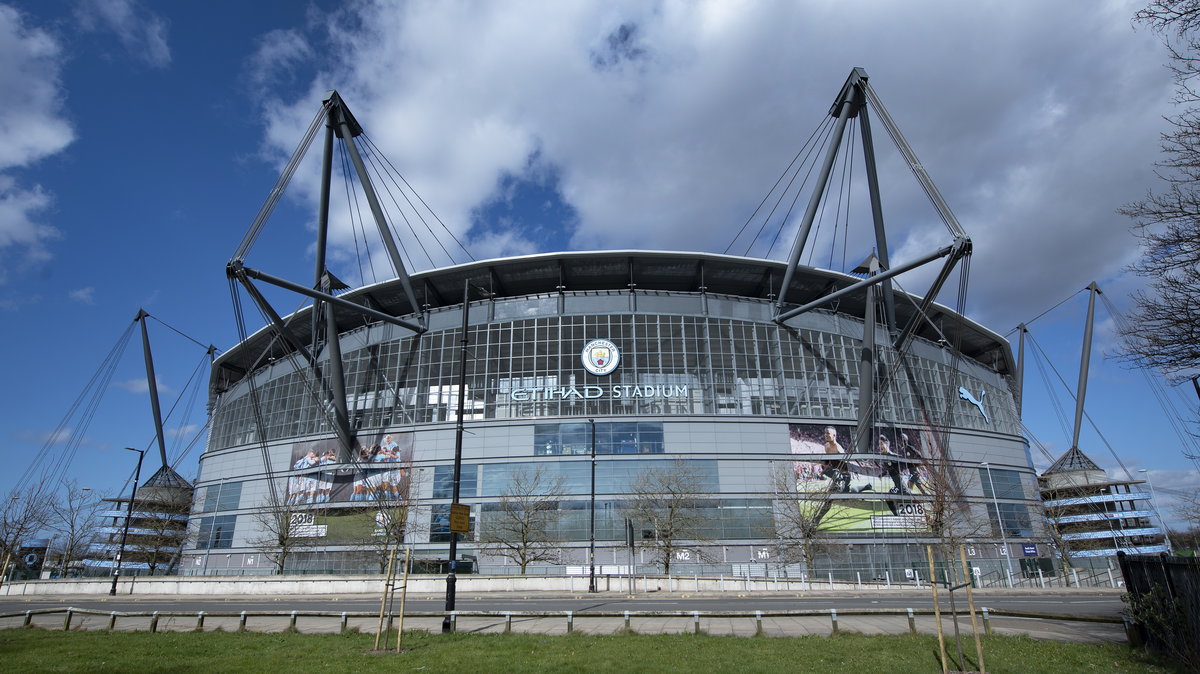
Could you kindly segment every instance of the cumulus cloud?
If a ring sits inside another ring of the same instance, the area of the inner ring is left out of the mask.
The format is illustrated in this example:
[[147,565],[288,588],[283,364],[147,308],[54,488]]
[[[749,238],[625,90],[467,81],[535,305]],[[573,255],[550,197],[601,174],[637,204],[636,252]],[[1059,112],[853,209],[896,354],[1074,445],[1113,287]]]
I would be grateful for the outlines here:
[[168,25],[165,20],[153,12],[144,8],[135,0],[82,0],[76,14],[83,30],[112,32],[133,58],[155,68],[164,68],[171,64],[171,54],[167,39]]
[[[46,244],[60,235],[55,228],[40,219],[52,203],[52,196],[39,185],[23,184],[14,173],[62,150],[74,139],[74,131],[62,113],[62,90],[60,80],[62,57],[59,44],[48,32],[28,24],[25,16],[10,6],[0,4],[0,89],[11,94],[0,108],[0,284],[5,283],[9,274],[29,264],[43,261],[50,256]],[[13,309],[17,303],[9,298],[0,304]]]
[[68,294],[69,298],[73,300],[81,303],[90,305],[95,303],[94,294],[95,289],[91,286],[70,291]]
[[[536,181],[547,166],[553,171],[555,196],[573,211],[563,237],[573,248],[653,248],[722,251],[825,113],[852,66],[861,66],[976,245],[972,280],[974,313],[983,321],[1006,326],[1095,278],[1113,277],[1136,252],[1126,221],[1113,211],[1145,193],[1171,88],[1157,38],[1130,26],[1137,3],[1109,2],[1082,12],[1071,6],[1024,2],[992,6],[878,2],[850,22],[841,3],[628,2],[605,3],[361,3],[289,33],[268,36],[256,62],[292,69],[304,58],[316,72],[297,96],[294,84],[275,88],[261,99],[269,153],[281,160],[292,150],[326,90],[336,87],[375,140],[458,236],[491,255],[545,246],[523,223],[481,222],[482,207],[502,197],[510,179]],[[897,262],[949,241],[935,214],[876,121],[884,207]],[[846,260],[851,266],[870,250],[869,207],[862,198],[853,209],[856,240]],[[316,202],[316,169],[311,165],[293,184],[309,203]],[[351,242],[348,222],[335,223],[335,241]],[[930,272],[905,283],[919,293]],[[786,255],[786,241],[771,256]]]

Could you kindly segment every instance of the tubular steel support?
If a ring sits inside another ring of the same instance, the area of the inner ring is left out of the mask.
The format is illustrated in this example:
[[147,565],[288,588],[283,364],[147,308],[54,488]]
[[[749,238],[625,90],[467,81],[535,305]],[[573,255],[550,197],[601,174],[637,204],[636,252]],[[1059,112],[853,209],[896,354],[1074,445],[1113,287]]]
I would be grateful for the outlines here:
[[330,118],[336,121],[338,134],[344,141],[358,176],[381,238],[400,282],[413,310],[417,310],[419,306],[406,269],[379,202],[371,180],[353,138],[363,131],[335,90],[329,93],[327,100],[330,105]]
[[1024,390],[1023,388],[1024,370],[1024,359],[1025,337],[1028,330],[1025,323],[1018,324],[1019,340],[1016,373],[1016,383],[1017,395],[1016,399],[1017,415],[1018,419],[1022,418]]
[[[316,255],[313,288],[320,289],[326,271],[326,258],[328,231],[329,203],[331,184],[334,130],[332,110],[327,117],[326,132],[323,147],[321,189],[319,205],[316,242]],[[315,303],[311,318],[311,344],[316,348],[321,323],[318,308],[320,300]]]
[[[864,328],[860,354],[858,416],[857,422],[856,451],[867,455],[873,451],[871,446],[874,435],[875,362],[875,330],[876,296],[879,291],[879,285],[867,287],[864,314]],[[879,261],[873,254],[863,263],[872,277],[879,272]]]
[[856,108],[857,90],[856,85],[860,77],[861,69],[854,69],[831,109],[831,115],[837,113],[837,119],[832,132],[829,148],[826,154],[823,165],[814,185],[814,189],[789,256],[789,260],[776,305],[777,312],[781,311],[793,276],[798,265],[837,156],[847,121]]
[[[863,106],[859,113],[859,121],[866,173],[876,239],[876,253],[880,270],[887,270],[890,266],[890,258],[883,216],[873,141],[867,107]],[[885,315],[888,331],[896,327],[894,299],[891,280],[884,280],[882,287],[882,297],[885,309]]]
[[168,461],[166,453],[162,419],[153,360],[145,318],[150,315],[140,308],[135,321],[140,323],[148,388],[156,434],[157,443],[163,468],[168,466]]
[[954,254],[965,246],[969,251],[969,241],[956,242],[911,262],[880,273],[875,276],[819,298],[800,307],[791,310],[775,317],[774,322],[780,323],[846,295],[851,294],[921,266],[939,258]]
[[1082,346],[1081,360],[1076,399],[1076,406],[1071,449],[1078,449],[1079,439],[1084,408],[1089,369],[1095,305],[1095,298],[1100,292],[1097,284],[1093,281],[1087,288],[1089,292],[1089,300]]
[[972,248],[970,240],[965,237],[958,237],[951,247],[951,255],[923,298],[918,308],[894,343],[894,349],[899,352],[904,348],[907,342],[915,332],[917,326],[929,307],[933,303],[957,262],[962,258],[971,253]]
[[242,275],[268,283],[287,290],[358,312],[366,316],[422,334],[428,330],[425,326],[415,324],[321,291],[311,289],[245,266],[238,261],[231,261],[227,268],[227,274],[234,276]]
[[[335,424],[341,447],[340,462],[349,462],[354,460],[354,434],[350,424],[339,332],[332,302],[324,302],[327,343],[328,362],[332,404],[335,416]],[[331,277],[327,272],[322,278],[322,289],[328,292],[331,284]]]

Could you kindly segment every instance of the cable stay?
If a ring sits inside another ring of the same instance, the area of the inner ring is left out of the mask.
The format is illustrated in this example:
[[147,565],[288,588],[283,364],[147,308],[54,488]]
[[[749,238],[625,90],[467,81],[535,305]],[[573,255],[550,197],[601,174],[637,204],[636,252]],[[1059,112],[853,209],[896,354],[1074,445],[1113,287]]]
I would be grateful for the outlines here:
[[[792,208],[797,202],[802,188],[813,178],[812,190],[790,250],[787,269],[776,302],[776,323],[783,322],[848,295],[857,295],[872,285],[881,284],[886,327],[893,336],[893,347],[900,351],[912,336],[921,318],[915,314],[903,328],[896,324],[892,285],[894,277],[946,257],[921,303],[922,311],[929,309],[960,260],[968,260],[972,243],[868,82],[865,70],[854,68],[826,116],[734,238],[727,251],[750,229],[750,223],[762,214],[763,220],[746,251],[758,240],[776,214],[783,214],[776,222],[776,238],[791,219]],[[951,236],[950,244],[898,266],[892,266],[885,228],[869,112],[876,114]],[[820,238],[821,227],[831,219],[829,266],[833,267],[840,244],[843,272],[849,254],[854,168],[851,148],[860,144],[875,239],[873,252],[879,263],[879,273],[839,290],[826,291],[789,309],[793,275],[806,253],[810,265],[816,249],[808,244]],[[838,195],[827,194],[837,184]],[[851,119],[858,123],[846,130]]]

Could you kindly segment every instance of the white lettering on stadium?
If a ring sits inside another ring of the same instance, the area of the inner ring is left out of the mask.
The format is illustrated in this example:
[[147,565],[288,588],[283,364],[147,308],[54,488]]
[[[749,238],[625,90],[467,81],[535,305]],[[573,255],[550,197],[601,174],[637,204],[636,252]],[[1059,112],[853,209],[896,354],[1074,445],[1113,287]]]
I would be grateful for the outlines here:
[[686,385],[660,385],[614,385],[606,389],[599,386],[567,386],[563,387],[555,386],[522,388],[512,389],[508,394],[513,401],[542,401],[580,399],[595,399],[604,397],[606,393],[610,398],[661,398],[688,397],[690,388]]

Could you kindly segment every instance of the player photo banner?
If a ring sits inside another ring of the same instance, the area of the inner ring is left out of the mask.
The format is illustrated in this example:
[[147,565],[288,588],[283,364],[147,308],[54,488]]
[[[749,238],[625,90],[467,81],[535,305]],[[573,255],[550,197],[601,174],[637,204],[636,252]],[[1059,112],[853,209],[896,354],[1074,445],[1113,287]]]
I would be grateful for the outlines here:
[[294,443],[291,452],[291,469],[296,472],[288,478],[287,497],[289,505],[304,505],[343,502],[367,502],[396,500],[405,497],[411,481],[410,471],[415,433],[389,433],[372,436],[360,436],[355,439],[356,449],[350,465],[338,461],[338,441],[334,439]]
[[921,497],[931,494],[930,480],[921,435],[916,429],[882,429],[872,440],[870,454],[854,453],[856,427],[836,424],[789,424],[790,450],[798,459],[792,462],[798,497],[810,504],[818,503],[819,529],[830,532],[913,531],[928,529]]

